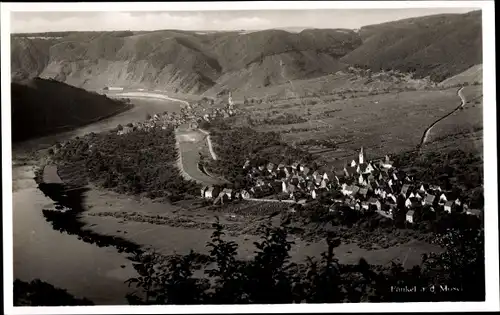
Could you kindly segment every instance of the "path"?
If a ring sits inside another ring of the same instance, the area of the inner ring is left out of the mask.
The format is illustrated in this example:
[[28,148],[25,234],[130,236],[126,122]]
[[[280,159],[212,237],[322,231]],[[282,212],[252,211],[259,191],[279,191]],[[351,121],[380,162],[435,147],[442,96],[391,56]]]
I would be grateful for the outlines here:
[[198,129],[207,136],[206,138],[209,150],[213,160],[217,160],[217,157],[213,149],[212,143],[209,132],[206,131],[200,128]]
[[[447,114],[443,116],[435,121],[425,130],[420,143],[417,147],[417,151],[421,152],[422,147],[424,146],[428,139],[429,134],[433,127],[441,121],[450,116],[456,112],[464,107],[467,102],[464,95],[462,93],[462,89],[463,91],[464,87],[462,87],[457,91],[457,95],[460,97],[461,101],[460,105]],[[478,97],[472,100],[470,101],[472,101],[478,98]]]

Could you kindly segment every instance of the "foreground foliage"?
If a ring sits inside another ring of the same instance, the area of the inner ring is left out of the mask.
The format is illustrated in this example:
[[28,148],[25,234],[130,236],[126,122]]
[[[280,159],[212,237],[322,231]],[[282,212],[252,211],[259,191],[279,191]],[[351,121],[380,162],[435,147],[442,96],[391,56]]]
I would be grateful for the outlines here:
[[63,289],[57,288],[50,284],[40,280],[36,279],[28,283],[17,279],[14,282],[14,289],[13,293],[14,301],[13,306],[64,306],[87,305],[95,305],[91,301],[85,298],[82,299],[76,298]]
[[[255,243],[256,251],[252,259],[244,261],[237,259],[238,244],[223,238],[224,234],[222,225],[215,223],[212,238],[207,245],[210,249],[208,264],[200,264],[195,262],[196,254],[192,252],[184,256],[180,255],[167,259],[156,253],[144,253],[141,257],[141,262],[134,266],[141,276],[128,280],[129,284],[133,284],[138,288],[137,292],[128,296],[130,304],[224,304],[257,303],[261,304],[292,303],[378,302],[417,301],[477,301],[484,300],[484,237],[482,229],[449,230],[436,238],[446,249],[444,253],[424,256],[422,265],[405,271],[400,264],[393,264],[389,266],[371,266],[363,259],[356,265],[341,265],[335,255],[335,249],[340,243],[339,237],[331,233],[327,238],[328,249],[319,260],[310,257],[304,265],[290,262],[290,251],[294,243],[288,239],[288,226],[275,227],[263,226],[261,241]],[[197,270],[202,270],[205,276],[194,276]],[[411,292],[403,292],[405,288]]]

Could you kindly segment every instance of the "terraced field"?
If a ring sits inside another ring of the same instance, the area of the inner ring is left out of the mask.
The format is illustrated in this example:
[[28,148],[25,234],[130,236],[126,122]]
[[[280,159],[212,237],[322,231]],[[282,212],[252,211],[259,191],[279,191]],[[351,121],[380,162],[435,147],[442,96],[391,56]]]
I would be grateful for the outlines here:
[[278,102],[270,104],[257,104],[247,107],[250,116],[256,119],[261,119],[285,112],[309,119],[304,123],[281,125],[258,125],[258,131],[277,131],[282,133],[285,140],[291,143],[298,143],[308,139],[330,140],[337,144],[337,148],[328,150],[322,149],[318,150],[318,156],[325,160],[332,162],[343,160],[347,157],[354,156],[361,146],[365,147],[369,157],[379,157],[389,153],[395,153],[413,148],[418,144],[425,129],[436,120],[455,108],[459,100],[456,93],[457,88],[442,90],[426,90],[374,95],[365,95],[350,99],[333,101],[329,100],[319,100],[313,104],[301,105],[291,102]]

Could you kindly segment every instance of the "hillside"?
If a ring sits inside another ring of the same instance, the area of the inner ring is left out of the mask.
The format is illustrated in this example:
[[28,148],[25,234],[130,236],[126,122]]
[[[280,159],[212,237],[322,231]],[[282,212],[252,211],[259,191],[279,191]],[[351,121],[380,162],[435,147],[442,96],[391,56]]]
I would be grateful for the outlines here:
[[414,72],[416,77],[423,77],[430,76],[433,80],[438,82],[464,71],[474,65],[482,63],[482,28],[480,11],[474,11],[466,14],[454,14],[438,15],[408,19],[376,25],[362,27],[359,33],[363,41],[362,45],[345,56],[341,60],[346,63],[362,65],[376,71],[383,69],[394,69],[406,72],[409,71]]
[[467,84],[482,83],[483,81],[483,73],[482,64],[472,66],[472,67],[464,71],[439,83],[440,86],[450,86],[467,83]]
[[118,86],[129,88],[159,89],[171,92],[212,95],[228,90],[244,93],[287,83],[291,80],[308,80],[332,75],[351,66],[371,69],[376,72],[391,69],[403,72],[414,72],[416,78],[430,77],[438,82],[464,71],[474,65],[481,64],[481,15],[480,10],[466,14],[451,14],[415,18],[363,27],[358,31],[343,29],[306,29],[290,31],[279,29],[245,32],[214,32],[167,30],[134,32],[130,31],[112,32],[68,32],[29,34],[13,34],[11,38],[12,79],[19,80],[37,77],[50,78],[90,90],[98,90],[108,86]]
[[12,138],[14,142],[58,132],[85,125],[94,121],[105,118],[127,109],[131,106],[119,101],[110,99],[105,96],[90,92],[56,81],[36,78],[30,81],[21,83],[12,83],[11,87],[12,117]]

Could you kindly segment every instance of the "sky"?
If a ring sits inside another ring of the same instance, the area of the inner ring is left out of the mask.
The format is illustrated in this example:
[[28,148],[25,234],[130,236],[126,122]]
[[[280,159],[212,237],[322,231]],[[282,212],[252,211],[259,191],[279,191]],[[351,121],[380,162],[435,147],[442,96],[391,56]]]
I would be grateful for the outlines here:
[[302,28],[341,28],[356,29],[363,26],[413,17],[447,13],[464,13],[476,10],[473,8],[413,8],[409,9],[333,9],[311,10],[251,10],[229,11],[195,11],[111,12],[107,11],[89,12],[11,12],[11,32],[16,33],[63,31],[103,31],[124,30],[141,31],[168,29],[195,30],[252,30],[295,27]]

